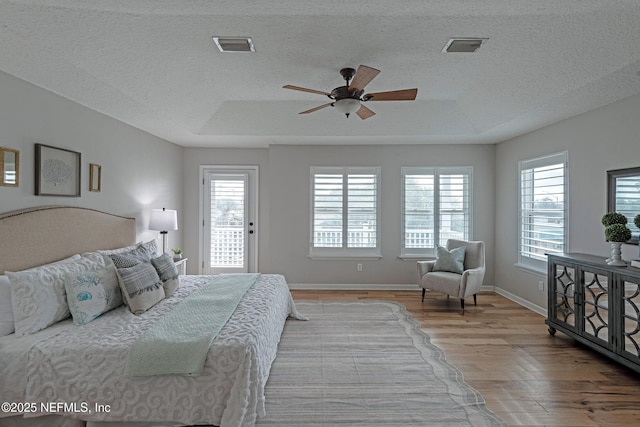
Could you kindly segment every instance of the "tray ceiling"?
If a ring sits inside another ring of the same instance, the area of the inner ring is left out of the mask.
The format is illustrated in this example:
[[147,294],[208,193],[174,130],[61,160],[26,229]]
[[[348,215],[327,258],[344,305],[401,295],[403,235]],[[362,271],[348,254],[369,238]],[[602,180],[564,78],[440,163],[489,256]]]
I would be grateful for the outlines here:
[[[145,131],[184,146],[262,146],[278,144],[496,143],[640,92],[640,3],[636,0],[502,0],[362,1],[283,0],[274,2],[232,0],[224,1],[27,0],[0,2],[0,70]],[[367,93],[418,87],[417,101],[380,102],[367,104],[377,115],[363,121],[354,116],[346,118],[330,107],[305,116],[297,113],[328,102],[325,96],[282,89],[285,83],[326,91],[344,84],[338,70],[363,64],[382,71],[367,87]],[[212,36],[249,36],[254,42],[256,53],[221,53],[212,41]],[[488,39],[476,53],[441,53],[444,46],[453,37],[475,37]]]

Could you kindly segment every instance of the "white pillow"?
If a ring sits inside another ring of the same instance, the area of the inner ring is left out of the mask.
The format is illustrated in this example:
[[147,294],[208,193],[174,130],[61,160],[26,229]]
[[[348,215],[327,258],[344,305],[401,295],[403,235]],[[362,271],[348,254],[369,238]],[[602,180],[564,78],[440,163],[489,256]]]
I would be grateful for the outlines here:
[[[11,283],[9,277],[6,275],[0,275],[0,337],[8,335],[13,333],[15,329],[14,324],[14,316],[11,299]],[[68,258],[48,264],[46,265],[54,265],[74,261],[80,258],[80,255],[76,254]],[[24,270],[27,271],[34,269]]]
[[123,304],[123,301],[115,266],[110,265],[103,269],[93,271],[67,274],[65,285],[68,305],[75,325],[83,325],[88,323],[98,317],[102,314],[115,308]]
[[131,246],[107,250],[96,250],[96,252],[105,255],[119,254],[121,253],[128,252],[135,249],[140,245],[143,243],[141,241]]
[[69,262],[51,264],[20,272],[6,272],[11,282],[11,295],[14,314],[15,332],[17,336],[22,336],[32,334],[70,316],[69,308],[66,301],[65,282],[67,274],[100,269],[106,267],[106,263],[102,255],[94,253]]
[[0,337],[14,333],[14,318],[11,300],[11,283],[7,275],[0,275]]
[[152,257],[156,257],[158,254],[158,250],[157,241],[158,240],[154,239],[144,243],[137,245],[143,247],[150,252]]

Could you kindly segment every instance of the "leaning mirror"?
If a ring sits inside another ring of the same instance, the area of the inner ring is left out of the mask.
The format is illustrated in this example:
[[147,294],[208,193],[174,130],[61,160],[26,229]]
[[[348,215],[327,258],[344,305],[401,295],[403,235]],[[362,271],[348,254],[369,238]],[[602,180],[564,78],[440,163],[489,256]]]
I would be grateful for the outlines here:
[[10,186],[17,187],[19,184],[19,152],[18,150],[0,147],[0,186]]
[[626,216],[628,220],[627,226],[632,230],[632,239],[625,243],[635,244],[639,244],[640,230],[634,224],[634,219],[636,215],[640,214],[640,167],[635,168],[621,169],[607,171],[607,212],[617,212]]

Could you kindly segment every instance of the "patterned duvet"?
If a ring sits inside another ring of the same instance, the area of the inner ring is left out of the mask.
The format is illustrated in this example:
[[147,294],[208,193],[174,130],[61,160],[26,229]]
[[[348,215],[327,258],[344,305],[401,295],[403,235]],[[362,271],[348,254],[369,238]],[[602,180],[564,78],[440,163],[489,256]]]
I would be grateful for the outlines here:
[[[172,297],[164,300],[140,316],[133,316],[125,306],[109,312],[84,326],[74,326],[69,319],[31,336],[17,338],[12,335],[0,338],[0,401],[34,403],[39,407],[40,403],[59,402],[69,403],[71,413],[56,407],[56,414],[91,421],[140,421],[184,424],[211,424],[221,426],[251,426],[264,411],[264,389],[286,319],[289,315],[299,319],[284,276],[264,274],[245,295],[234,314],[211,345],[202,376],[195,377],[175,376],[128,378],[123,375],[128,348],[142,333],[186,296],[210,280],[211,276],[180,276],[180,285]],[[31,417],[46,414],[37,411],[24,416]],[[0,419],[10,414],[0,413]]]

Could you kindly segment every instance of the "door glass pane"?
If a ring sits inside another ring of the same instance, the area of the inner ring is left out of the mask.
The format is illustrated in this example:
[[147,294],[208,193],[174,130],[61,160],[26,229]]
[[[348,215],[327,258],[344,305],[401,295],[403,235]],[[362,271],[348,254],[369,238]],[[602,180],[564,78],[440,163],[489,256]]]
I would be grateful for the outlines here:
[[608,287],[607,276],[586,271],[584,271],[584,324],[585,334],[595,337],[607,342],[610,341],[608,337],[609,333],[608,326],[609,306]]
[[636,357],[640,356],[640,283],[628,281],[624,280],[622,283],[624,295],[623,299],[624,303],[623,308],[623,341],[624,351],[631,354]]
[[211,180],[211,196],[210,220],[211,228],[210,267],[244,267],[245,257],[245,181],[241,179],[215,179]]
[[555,274],[554,287],[555,299],[554,303],[555,319],[558,321],[563,322],[571,326],[576,326],[576,318],[575,295],[576,291],[575,284],[575,269],[557,264]]

